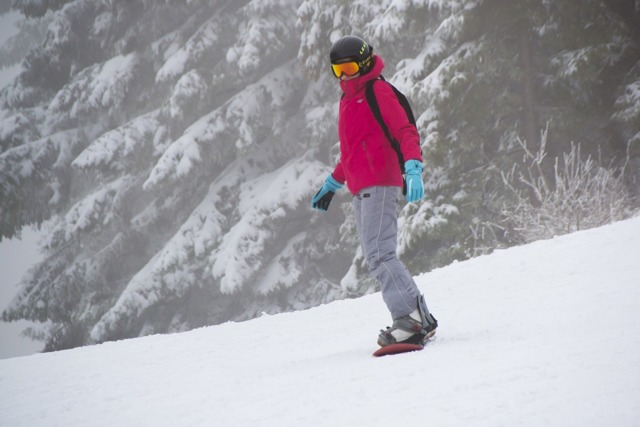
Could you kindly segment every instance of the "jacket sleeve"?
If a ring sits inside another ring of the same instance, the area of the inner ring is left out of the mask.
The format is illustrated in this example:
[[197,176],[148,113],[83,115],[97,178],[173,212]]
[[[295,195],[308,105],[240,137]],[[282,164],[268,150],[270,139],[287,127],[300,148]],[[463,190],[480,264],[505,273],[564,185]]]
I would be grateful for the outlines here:
[[344,184],[346,180],[346,177],[344,172],[343,167],[341,162],[338,162],[332,173],[333,178],[337,181],[342,184]]
[[418,131],[410,122],[404,109],[400,103],[390,85],[383,82],[377,82],[374,85],[374,92],[379,105],[382,117],[390,131],[391,136],[398,141],[405,161],[410,160],[417,160],[422,162],[422,158]]

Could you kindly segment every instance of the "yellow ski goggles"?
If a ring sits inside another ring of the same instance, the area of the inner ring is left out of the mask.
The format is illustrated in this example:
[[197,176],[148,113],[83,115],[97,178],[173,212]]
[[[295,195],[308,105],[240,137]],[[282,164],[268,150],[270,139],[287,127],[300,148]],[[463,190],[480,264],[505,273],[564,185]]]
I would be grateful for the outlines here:
[[340,78],[343,74],[348,77],[353,76],[359,72],[360,72],[360,68],[359,64],[354,61],[350,61],[352,62],[348,62],[340,63],[336,64],[332,63],[331,66],[333,73],[336,78]]

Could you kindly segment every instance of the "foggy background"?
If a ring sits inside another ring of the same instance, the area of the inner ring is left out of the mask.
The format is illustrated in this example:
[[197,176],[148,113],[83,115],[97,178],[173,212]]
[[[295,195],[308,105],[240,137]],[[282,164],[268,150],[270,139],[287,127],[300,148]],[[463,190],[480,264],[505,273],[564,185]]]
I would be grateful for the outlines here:
[[[28,229],[22,233],[21,238],[0,241],[0,305],[6,306],[18,291],[17,285],[28,268],[39,260],[38,240],[39,234],[35,231]],[[0,323],[0,358],[13,357],[33,353],[42,349],[42,344],[20,336],[20,332],[25,328],[28,322],[22,321],[14,323]],[[22,18],[18,12],[11,12],[0,16],[0,45],[18,32],[15,23]],[[0,69],[0,88],[10,83],[19,73],[19,63]]]
[[[640,161],[640,3],[635,0],[567,2],[523,1],[381,1],[273,0],[194,2],[132,2],[15,0],[15,11],[3,16],[3,31],[0,57],[3,70],[0,97],[0,246],[21,261],[2,257],[2,322],[30,321],[22,328],[47,351],[157,333],[167,333],[301,309],[377,291],[377,284],[369,278],[357,241],[347,191],[337,195],[328,214],[312,212],[309,202],[337,160],[336,114],[340,91],[326,64],[331,43],[347,33],[365,37],[386,62],[383,75],[411,99],[421,136],[425,167],[426,198],[418,204],[399,204],[399,254],[414,274],[508,247],[600,225],[631,216],[638,208]],[[48,224],[39,241],[27,231],[44,223]],[[20,232],[26,239],[20,250],[11,248]]]

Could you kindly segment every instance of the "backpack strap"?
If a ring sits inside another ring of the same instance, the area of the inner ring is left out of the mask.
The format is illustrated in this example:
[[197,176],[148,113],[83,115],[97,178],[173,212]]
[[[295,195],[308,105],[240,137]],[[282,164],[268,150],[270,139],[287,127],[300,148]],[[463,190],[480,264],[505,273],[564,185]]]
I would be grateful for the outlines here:
[[[400,101],[397,89],[385,80],[383,76],[380,76],[380,79],[375,79],[367,82],[365,90],[366,100],[376,120],[377,121],[398,157],[401,172],[404,172],[404,158],[398,141],[392,137],[388,127],[383,119],[377,99],[374,90],[374,85],[376,81],[381,80],[393,88],[394,92]],[[409,118],[410,122],[413,117],[413,113]],[[412,123],[416,123],[414,119]]]
[[376,96],[374,90],[374,85],[377,80],[387,81],[380,75],[380,79],[375,79],[367,82],[365,92],[366,99],[369,106],[377,122],[378,122],[386,137],[393,145],[393,139],[387,126],[383,119]]

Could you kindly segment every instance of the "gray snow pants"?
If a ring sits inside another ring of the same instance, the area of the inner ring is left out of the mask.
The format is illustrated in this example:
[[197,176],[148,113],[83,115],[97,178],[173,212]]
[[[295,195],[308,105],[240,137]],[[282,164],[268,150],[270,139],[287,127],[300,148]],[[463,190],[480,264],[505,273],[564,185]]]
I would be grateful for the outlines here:
[[409,314],[417,308],[418,298],[420,294],[418,287],[404,264],[398,259],[396,251],[397,243],[397,204],[401,191],[400,187],[371,187],[361,190],[353,199],[353,205],[356,225],[359,238],[369,270],[371,275],[380,282],[383,299],[389,310],[393,320]]

